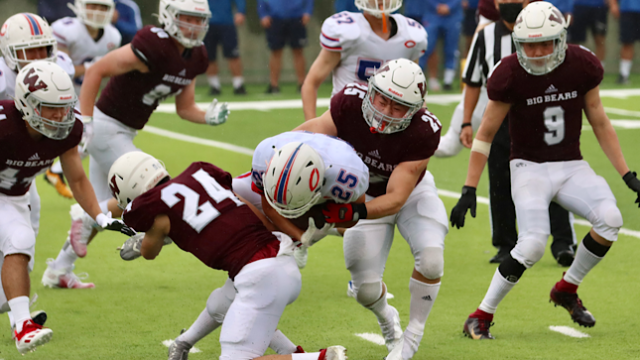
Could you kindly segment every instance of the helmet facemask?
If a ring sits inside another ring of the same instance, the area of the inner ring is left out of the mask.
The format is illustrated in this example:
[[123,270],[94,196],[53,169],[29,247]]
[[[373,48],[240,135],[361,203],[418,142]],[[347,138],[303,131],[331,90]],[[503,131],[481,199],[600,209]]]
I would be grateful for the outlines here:
[[[67,138],[75,124],[75,114],[74,109],[76,102],[75,96],[71,102],[53,104],[40,101],[33,93],[26,96],[26,107],[30,109],[28,114],[23,114],[30,126],[32,128],[47,137],[54,140],[61,140]],[[63,115],[61,120],[52,120],[43,116],[43,107],[62,109]],[[18,100],[25,103],[24,99]]]
[[[160,9],[159,20],[164,26],[164,30],[186,48],[191,48],[202,45],[204,37],[205,37],[209,27],[208,21],[211,16],[207,3],[203,1],[202,8],[197,5],[190,7],[191,11],[182,9],[175,5],[175,1],[167,0],[160,1]],[[186,21],[183,17],[185,16],[196,17],[202,20],[197,22]]]
[[[13,70],[19,71],[25,66],[35,61],[47,61],[54,62],[56,61],[57,45],[55,40],[50,41],[43,41],[43,44],[24,44],[13,46],[8,46],[9,52],[9,56],[12,63],[16,64],[16,68]],[[30,59],[26,51],[30,49],[40,48],[42,47],[46,48],[46,57],[42,58]],[[17,56],[21,53],[21,57]]]
[[[56,41],[53,35],[50,27],[45,20],[34,14],[28,13],[22,13],[11,16],[7,19],[0,30],[0,48],[5,61],[11,70],[18,71],[30,63],[39,60],[43,60],[55,62],[57,50]],[[34,53],[28,54],[28,49],[45,48],[44,57],[38,58],[34,58]]]
[[[85,25],[92,27],[96,29],[101,29],[105,27],[111,22],[115,8],[114,0],[76,0],[74,5],[69,3],[68,6]],[[88,5],[96,5],[107,9],[88,9]]]
[[[378,18],[382,18],[383,14],[387,16],[398,10],[402,5],[402,0],[355,0],[355,4],[357,8],[364,12],[374,16]],[[423,1],[425,0],[418,0]]]
[[529,73],[537,76],[549,73],[563,63],[566,56],[567,43],[566,40],[566,30],[563,30],[559,36],[554,38],[541,40],[537,38],[535,42],[553,41],[553,51],[551,54],[539,57],[531,57],[527,56],[523,44],[534,42],[514,38],[518,60],[521,66]]

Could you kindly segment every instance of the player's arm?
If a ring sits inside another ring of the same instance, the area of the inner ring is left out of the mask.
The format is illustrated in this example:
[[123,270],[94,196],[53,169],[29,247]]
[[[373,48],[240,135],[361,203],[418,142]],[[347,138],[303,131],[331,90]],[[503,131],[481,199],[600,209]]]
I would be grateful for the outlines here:
[[278,231],[278,230],[272,222],[258,209],[251,203],[240,196],[234,192],[235,196],[240,200],[252,210],[254,214],[258,217],[269,231]]
[[195,88],[196,82],[192,81],[189,85],[185,87],[181,93],[177,95],[175,101],[177,114],[183,119],[195,123],[213,125],[219,125],[226,122],[230,112],[227,103],[218,104],[217,99],[214,99],[206,111],[201,110],[195,103]]
[[473,130],[471,125],[472,121],[472,117],[480,95],[481,87],[477,87],[470,85],[465,85],[464,98],[463,100],[464,104],[462,127],[460,134],[460,140],[463,145],[468,148],[471,148],[472,144],[473,136]]
[[332,51],[322,48],[318,56],[312,65],[306,77],[301,90],[301,94],[303,105],[305,120],[313,119],[317,117],[316,112],[317,92],[320,86],[333,70],[337,67],[340,62],[341,58],[340,52]]
[[72,191],[75,199],[88,214],[94,219],[100,214],[102,213],[99,206],[94,190],[85,173],[80,156],[76,147],[74,147],[60,156],[60,159],[64,174],[67,180],[68,184]]
[[317,118],[306,121],[302,124],[295,128],[294,131],[306,131],[316,133],[320,133],[333,136],[337,136],[338,134],[337,128],[332,118],[330,110],[327,110],[324,114]]
[[269,204],[264,195],[261,195],[262,206],[265,215],[273,224],[278,230],[290,236],[295,240],[300,240],[304,232],[296,226],[290,221],[286,218],[281,215]]
[[93,109],[97,95],[99,91],[101,82],[103,78],[112,77],[132,71],[138,71],[145,73],[149,71],[147,65],[139,58],[136,55],[132,49],[130,43],[120,48],[112,51],[103,57],[86,71],[80,95],[80,107],[81,111],[84,116],[93,116]]
[[155,259],[162,249],[165,243],[165,237],[167,237],[170,231],[170,220],[168,216],[164,214],[156,216],[152,227],[146,232],[141,245],[140,252],[143,257],[148,260],[152,260]]

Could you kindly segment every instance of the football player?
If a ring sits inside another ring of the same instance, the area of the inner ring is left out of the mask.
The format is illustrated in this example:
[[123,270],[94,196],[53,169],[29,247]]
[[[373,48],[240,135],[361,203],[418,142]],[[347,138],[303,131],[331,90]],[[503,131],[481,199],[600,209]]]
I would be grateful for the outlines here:
[[29,312],[30,272],[33,268],[34,261],[36,233],[30,219],[30,198],[27,193],[35,177],[47,169],[56,157],[60,156],[66,176],[78,202],[97,223],[102,228],[134,234],[120,222],[101,212],[92,187],[85,174],[76,148],[82,137],[82,122],[77,118],[73,108],[77,100],[71,79],[61,67],[49,61],[36,61],[22,67],[16,78],[14,100],[0,100],[0,176],[0,241],[2,286],[0,290],[0,312],[12,311],[13,336],[19,352],[23,354],[49,341],[52,336],[52,331],[33,321]]
[[583,110],[605,154],[627,185],[640,195],[640,182],[627,166],[616,134],[604,110],[599,93],[599,85],[603,77],[603,68],[595,55],[585,48],[566,44],[566,29],[568,25],[561,12],[548,2],[533,2],[520,12],[516,21],[513,34],[517,52],[501,61],[494,70],[488,81],[489,102],[472,148],[467,176],[461,197],[451,214],[452,225],[463,226],[468,208],[475,217],[476,196],[475,191],[489,152],[493,137],[508,114],[511,136],[511,185],[518,220],[519,236],[517,245],[497,269],[485,297],[476,311],[469,316],[464,325],[464,332],[473,339],[494,339],[489,330],[498,305],[519,280],[526,269],[530,268],[543,256],[550,231],[548,208],[551,201],[587,219],[593,226],[579,245],[574,262],[559,282],[552,287],[550,295],[552,302],[567,309],[573,321],[582,326],[590,327],[595,325],[595,318],[585,307],[577,294],[577,289],[589,271],[599,263],[616,240],[623,221],[614,196],[605,180],[596,174],[582,158],[580,144]]
[[[215,99],[206,112],[198,108],[195,102],[195,76],[204,73],[209,64],[202,40],[208,28],[209,8],[206,0],[160,0],[159,17],[162,27],[147,26],[138,32],[131,43],[109,53],[88,69],[83,82],[80,105],[87,128],[94,129],[95,136],[87,148],[90,155],[90,178],[104,213],[111,211],[116,218],[121,212],[113,201],[106,181],[109,168],[120,155],[137,149],[132,142],[138,130],[142,129],[159,103],[170,95],[176,95],[177,114],[183,119],[196,123],[218,125],[225,122],[229,113],[226,104],[219,105]],[[80,212],[72,211],[72,225],[69,240],[65,242],[56,260],[50,263],[42,279],[43,284],[50,287],[68,287],[65,279],[70,273],[76,258],[85,256],[87,243],[95,233],[92,220]],[[95,101],[102,79],[111,77],[105,89],[101,92],[99,100]],[[92,283],[74,282],[74,288],[84,288],[95,287]]]
[[[263,355],[276,331],[276,327],[285,307],[298,297],[301,287],[301,276],[292,256],[293,240],[285,234],[269,231],[270,223],[261,213],[242,202],[233,193],[231,175],[214,165],[202,162],[193,163],[173,180],[159,161],[144,153],[136,151],[122,155],[109,170],[110,188],[120,207],[126,207],[122,218],[137,231],[144,232],[129,239],[123,247],[123,259],[128,252],[130,260],[140,255],[151,261],[158,256],[168,236],[179,248],[191,253],[212,269],[227,271],[237,293],[226,313],[220,334],[221,360],[231,359],[236,360],[263,359]],[[344,360],[346,350],[341,346],[333,346],[315,354],[272,355],[265,358],[277,360]],[[186,359],[189,353],[177,350],[173,357],[170,349],[169,359]]]
[[[374,313],[377,318],[390,354],[387,359],[409,359],[414,356],[422,339],[425,323],[438,294],[444,267],[443,249],[448,227],[445,208],[438,196],[433,176],[425,169],[440,140],[441,124],[435,116],[423,108],[427,87],[425,76],[418,64],[406,59],[397,59],[389,62],[371,77],[368,85],[350,84],[332,98],[330,109],[318,118],[305,122],[296,129],[337,136],[352,144],[370,170],[367,203],[336,204],[328,203],[324,212],[327,222],[339,224],[358,219],[357,224],[344,232],[344,246],[345,262],[350,272],[356,301]],[[411,297],[409,323],[403,337],[398,311],[386,303],[386,286],[382,280],[385,265],[391,246],[396,225],[410,247],[415,260],[415,265],[409,286]]]
[[416,61],[424,54],[427,47],[427,35],[421,23],[399,14],[391,14],[402,6],[402,0],[355,0],[355,5],[364,13],[342,12],[334,15],[324,21],[320,37],[321,51],[308,72],[301,91],[305,120],[316,118],[317,90],[329,74],[333,72],[333,95],[337,94],[348,84],[353,83],[366,84],[369,77],[388,60],[401,58],[405,58]]

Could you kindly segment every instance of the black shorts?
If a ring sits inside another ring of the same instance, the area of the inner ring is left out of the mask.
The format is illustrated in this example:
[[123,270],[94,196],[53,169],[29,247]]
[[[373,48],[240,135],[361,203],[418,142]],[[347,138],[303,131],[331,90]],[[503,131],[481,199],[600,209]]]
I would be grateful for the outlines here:
[[477,27],[478,23],[477,13],[477,9],[471,9],[469,8],[464,10],[464,17],[462,25],[462,34],[465,36],[473,36]]
[[590,30],[594,36],[606,36],[607,31],[608,7],[595,7],[579,5],[574,5],[573,12],[573,22],[568,29],[570,42],[575,43],[582,43],[586,41],[587,34],[587,30]]
[[210,61],[215,61],[217,58],[217,47],[221,44],[223,48],[223,54],[225,58],[238,58],[239,56],[238,38],[236,28],[233,24],[210,24],[209,29],[204,39],[204,44],[208,53],[208,57]]
[[292,18],[288,19],[272,18],[271,25],[266,31],[268,45],[271,50],[279,50],[284,48],[287,43],[291,48],[296,49],[305,47],[307,44],[307,32],[306,28],[302,23],[300,18]]
[[620,12],[620,39],[621,43],[626,44],[631,44],[636,41],[640,41],[640,12]]

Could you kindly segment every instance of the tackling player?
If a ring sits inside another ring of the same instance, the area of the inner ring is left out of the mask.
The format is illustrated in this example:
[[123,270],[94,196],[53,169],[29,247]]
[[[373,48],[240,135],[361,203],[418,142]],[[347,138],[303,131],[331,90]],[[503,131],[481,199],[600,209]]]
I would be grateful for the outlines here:
[[24,66],[17,75],[15,86],[15,100],[0,100],[0,251],[2,255],[1,263],[0,312],[12,311],[13,336],[19,352],[23,354],[49,341],[53,332],[32,320],[29,311],[29,298],[30,286],[29,273],[33,269],[36,237],[36,232],[30,221],[30,199],[27,193],[35,177],[47,169],[59,155],[68,180],[78,202],[101,227],[133,234],[126,226],[101,212],[91,185],[86,177],[76,148],[82,136],[82,122],[77,118],[73,108],[77,100],[71,79],[61,67],[49,61],[36,61]]
[[[141,152],[131,152],[117,159],[109,172],[110,188],[120,207],[127,207],[122,218],[138,231],[145,232],[129,239],[122,248],[125,253],[135,253],[130,259],[141,255],[150,261],[157,257],[168,236],[181,249],[191,253],[212,269],[227,271],[237,293],[224,318],[220,336],[221,360],[238,360],[261,359],[272,338],[285,307],[295,301],[301,289],[301,275],[291,255],[294,247],[292,239],[281,233],[267,231],[270,223],[261,213],[242,202],[232,193],[232,175],[213,165],[202,162],[194,162],[182,173],[173,180],[158,160]],[[333,346],[315,354],[272,355],[264,358],[279,360],[344,360],[346,349],[341,346]],[[180,353],[170,358],[185,359],[189,350],[184,354]]]
[[[448,227],[444,205],[438,196],[433,177],[426,169],[430,158],[436,149],[440,138],[441,124],[435,116],[423,108],[427,87],[425,76],[418,65],[408,59],[397,59],[389,62],[369,79],[369,86],[350,84],[332,98],[330,110],[318,118],[306,122],[297,128],[339,137],[352,144],[369,169],[370,173],[367,201],[363,204],[327,204],[324,213],[330,224],[358,220],[357,224],[344,232],[344,246],[345,262],[351,275],[356,301],[374,313],[377,318],[390,354],[387,359],[410,359],[416,353],[422,337],[427,318],[437,297],[444,268],[444,240]],[[391,246],[396,225],[410,247],[415,260],[415,266],[410,281],[411,304],[409,324],[403,336],[398,311],[386,303],[386,286],[382,280],[385,265]]]
[[615,131],[605,113],[599,94],[599,85],[603,77],[603,69],[597,57],[587,49],[574,45],[566,45],[566,29],[568,25],[560,11],[548,2],[535,2],[527,6],[519,15],[515,24],[513,35],[517,50],[516,54],[504,58],[489,77],[488,88],[489,102],[472,148],[467,176],[461,197],[451,214],[452,225],[463,226],[468,208],[475,215],[476,198],[475,191],[489,152],[492,140],[504,119],[508,114],[511,137],[511,185],[518,221],[519,235],[517,245],[496,270],[487,293],[477,310],[469,316],[464,325],[464,332],[473,339],[494,339],[489,330],[498,305],[519,280],[526,269],[530,268],[543,256],[550,231],[548,207],[552,201],[587,219],[593,226],[579,246],[573,264],[551,290],[551,300],[569,311],[573,321],[583,326],[590,327],[595,325],[595,318],[584,306],[577,294],[577,289],[589,271],[599,263],[616,240],[623,221],[614,196],[605,180],[596,174],[582,158],[580,144],[583,109],[603,151],[622,178],[633,191],[640,194],[640,182],[627,166]]
[[301,91],[305,120],[316,118],[317,90],[329,74],[333,72],[333,95],[341,91],[345,85],[352,83],[366,84],[369,77],[388,60],[401,58],[405,58],[416,61],[424,54],[427,47],[427,34],[420,23],[399,14],[391,14],[402,6],[402,0],[355,0],[356,5],[364,13],[342,12],[332,16],[324,21],[320,37],[321,51],[308,72]]
[[[195,77],[205,72],[209,62],[202,41],[208,27],[209,9],[207,0],[160,0],[159,19],[163,27],[147,26],[138,32],[131,43],[109,53],[87,70],[81,92],[81,109],[86,126],[94,129],[95,136],[87,148],[90,155],[90,178],[104,214],[110,211],[117,217],[121,212],[112,200],[107,181],[107,174],[112,164],[120,155],[137,149],[132,142],[138,130],[142,129],[159,103],[169,96],[176,95],[176,111],[181,118],[195,123],[218,125],[225,122],[229,114],[226,104],[218,105],[217,100],[213,101],[206,112],[198,108],[195,102]],[[50,287],[66,287],[65,277],[69,275],[76,259],[85,256],[87,243],[95,233],[92,220],[80,212],[72,211],[72,225],[69,239],[65,243],[56,260],[50,263],[42,279],[43,284]],[[96,104],[95,101],[102,79],[111,77]],[[92,283],[75,282],[73,288],[95,287]]]

